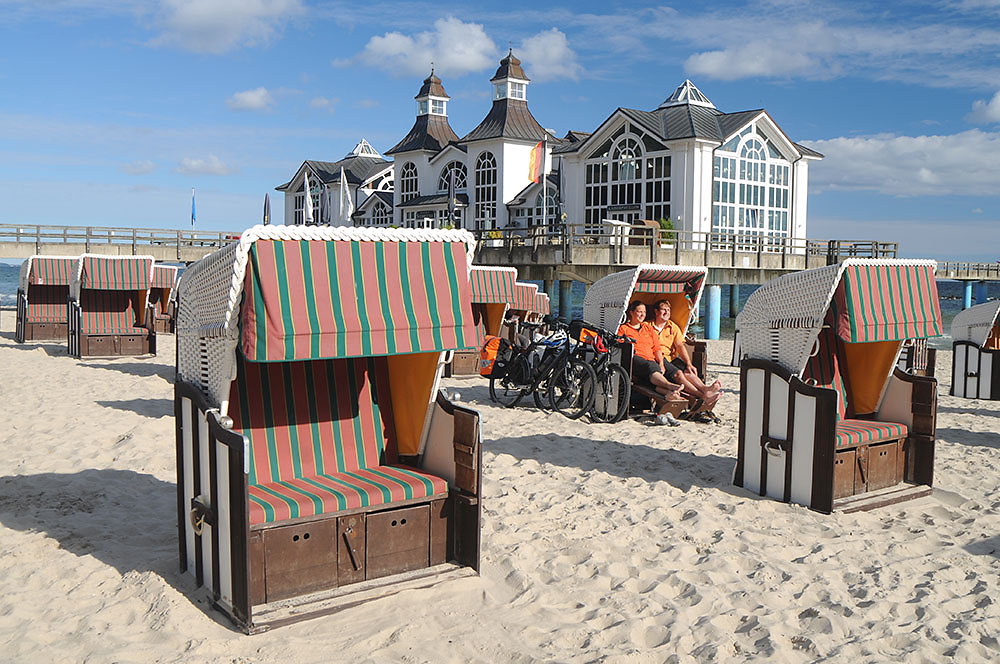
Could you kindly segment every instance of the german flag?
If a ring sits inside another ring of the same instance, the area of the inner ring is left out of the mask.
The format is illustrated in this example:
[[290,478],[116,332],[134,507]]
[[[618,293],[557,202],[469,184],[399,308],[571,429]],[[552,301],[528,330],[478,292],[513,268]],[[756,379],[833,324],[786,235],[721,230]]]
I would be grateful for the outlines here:
[[544,141],[540,141],[532,149],[530,153],[529,166],[529,172],[528,176],[531,181],[536,183],[540,180],[544,166]]

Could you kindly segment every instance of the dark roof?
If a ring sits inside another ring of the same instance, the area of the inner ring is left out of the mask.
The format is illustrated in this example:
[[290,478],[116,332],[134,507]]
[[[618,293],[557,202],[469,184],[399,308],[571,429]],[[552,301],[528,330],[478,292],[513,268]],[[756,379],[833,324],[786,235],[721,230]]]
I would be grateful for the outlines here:
[[[388,161],[377,157],[352,155],[335,162],[308,160],[304,162],[323,184],[339,183],[341,167],[344,171],[345,178],[349,184],[359,185],[376,173],[391,165]],[[277,191],[285,191],[291,184],[291,180],[277,187]]]
[[495,82],[502,79],[511,78],[528,81],[530,81],[521,66],[521,62],[512,53],[511,49],[508,54],[500,61],[500,65],[490,82]]
[[384,154],[388,155],[403,152],[418,150],[437,152],[453,141],[457,141],[458,137],[450,126],[447,116],[430,114],[417,116],[413,126],[407,135],[393,147]]
[[[446,192],[441,194],[417,196],[404,202],[397,206],[401,208],[410,207],[414,207],[448,203],[448,196]],[[456,193],[455,197],[459,206],[468,206],[468,195],[464,193]]]
[[740,112],[724,114],[719,117],[719,122],[720,128],[724,137],[728,137],[750,122],[757,116],[764,112],[763,109],[757,109]]
[[393,206],[393,192],[380,191],[376,191],[364,201],[352,215],[355,218],[363,216],[367,210],[369,208],[373,205],[372,201],[376,201],[380,200],[387,205],[391,209]]
[[793,143],[797,150],[804,156],[823,158],[824,156],[823,154],[797,143]]
[[507,98],[493,101],[490,112],[478,126],[461,139],[462,143],[478,140],[497,138],[508,138],[538,141],[545,137],[545,131],[532,115],[528,108],[527,101]]
[[[510,201],[505,204],[509,206],[517,206],[522,205],[526,202],[528,194],[532,188],[538,187],[541,183],[531,182],[523,189]],[[558,191],[559,185],[559,172],[546,174],[546,178],[548,185]]]
[[439,97],[449,98],[443,87],[441,79],[435,76],[433,68],[428,78],[424,79],[423,84],[415,98],[416,99],[426,96],[431,95]]

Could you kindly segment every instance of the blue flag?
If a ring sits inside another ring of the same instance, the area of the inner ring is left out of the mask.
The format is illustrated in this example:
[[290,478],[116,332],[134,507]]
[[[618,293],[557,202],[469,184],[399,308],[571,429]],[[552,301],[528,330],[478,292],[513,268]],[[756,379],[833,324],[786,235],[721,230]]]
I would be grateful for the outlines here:
[[192,195],[191,218],[191,223],[192,227],[194,227],[196,220],[195,194],[194,188],[192,188]]

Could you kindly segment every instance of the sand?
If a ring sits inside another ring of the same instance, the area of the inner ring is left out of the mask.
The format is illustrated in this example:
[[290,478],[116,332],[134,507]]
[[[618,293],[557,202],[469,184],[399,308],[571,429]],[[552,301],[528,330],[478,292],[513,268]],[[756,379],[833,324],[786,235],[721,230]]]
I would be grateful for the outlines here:
[[1000,661],[1000,403],[948,397],[951,353],[939,352],[937,372],[942,377],[934,496],[866,513],[830,516],[756,497],[731,485],[738,424],[738,373],[728,365],[729,343],[710,343],[710,368],[727,388],[717,411],[725,423],[661,427],[632,422],[599,426],[525,408],[505,410],[490,404],[483,380],[453,379],[444,383],[483,415],[484,448],[483,576],[456,580],[248,638],[206,604],[177,564],[173,398],[173,336],[160,336],[158,358],[75,361],[58,344],[14,345],[13,312],[3,311],[0,340],[0,661],[33,662],[591,662]]

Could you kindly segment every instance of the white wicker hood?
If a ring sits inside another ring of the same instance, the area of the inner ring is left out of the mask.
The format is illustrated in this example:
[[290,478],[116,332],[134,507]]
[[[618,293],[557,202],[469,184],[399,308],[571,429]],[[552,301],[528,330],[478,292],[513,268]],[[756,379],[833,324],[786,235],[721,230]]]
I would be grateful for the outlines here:
[[973,306],[961,312],[954,318],[951,328],[951,335],[954,341],[969,341],[979,346],[983,346],[988,338],[990,331],[995,323],[1000,312],[1000,301],[992,301]]

